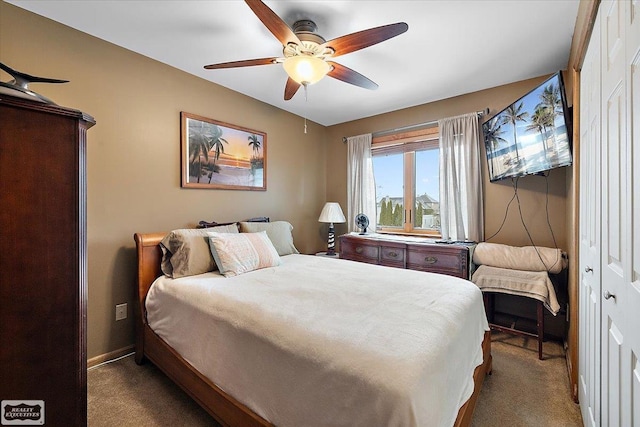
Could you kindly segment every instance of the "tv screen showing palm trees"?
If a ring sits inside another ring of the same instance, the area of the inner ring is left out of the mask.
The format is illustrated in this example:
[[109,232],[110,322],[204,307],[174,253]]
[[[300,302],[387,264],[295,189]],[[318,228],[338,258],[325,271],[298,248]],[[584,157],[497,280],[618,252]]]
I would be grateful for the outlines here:
[[564,89],[561,73],[558,72],[527,94],[503,110],[483,125],[490,181],[541,173],[559,167],[571,165],[572,161],[570,133]]

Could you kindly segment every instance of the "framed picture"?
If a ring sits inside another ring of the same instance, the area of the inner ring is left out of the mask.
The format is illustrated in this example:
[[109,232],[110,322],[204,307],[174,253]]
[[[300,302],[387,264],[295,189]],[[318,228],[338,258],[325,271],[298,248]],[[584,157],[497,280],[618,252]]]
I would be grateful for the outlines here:
[[266,191],[266,151],[267,137],[266,133],[229,124],[181,111],[181,185],[185,188],[244,190]]

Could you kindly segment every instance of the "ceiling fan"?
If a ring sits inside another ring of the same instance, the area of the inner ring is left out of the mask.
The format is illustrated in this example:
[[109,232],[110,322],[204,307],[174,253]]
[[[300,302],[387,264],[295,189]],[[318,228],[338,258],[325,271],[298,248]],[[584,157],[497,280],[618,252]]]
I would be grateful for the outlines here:
[[408,24],[401,22],[372,28],[343,36],[327,41],[316,32],[317,28],[316,24],[310,20],[300,20],[295,22],[291,28],[267,6],[260,0],[244,0],[260,20],[283,45],[283,56],[248,60],[235,61],[216,64],[206,65],[204,69],[217,69],[276,64],[281,63],[289,76],[285,86],[284,99],[289,101],[295,94],[301,85],[305,87],[318,81],[326,75],[350,84],[369,89],[376,89],[378,85],[363,75],[330,59],[356,51],[376,44],[401,34],[408,30]]

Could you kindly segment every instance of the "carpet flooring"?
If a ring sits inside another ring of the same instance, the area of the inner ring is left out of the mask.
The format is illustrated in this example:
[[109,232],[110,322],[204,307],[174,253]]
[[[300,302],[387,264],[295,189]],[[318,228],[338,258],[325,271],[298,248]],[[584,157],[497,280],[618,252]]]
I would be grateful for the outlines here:
[[[545,426],[562,427],[583,426],[579,406],[572,401],[563,347],[557,342],[545,342],[543,347],[545,360],[540,361],[537,357],[537,345],[535,340],[494,332],[492,341],[493,373],[486,378],[475,410],[472,427],[504,426],[515,427],[541,427]],[[119,360],[88,370],[88,427],[135,426],[217,426],[214,420],[152,364],[136,365],[132,355]]]
[[583,426],[579,405],[572,400],[565,355],[562,345],[557,342],[544,342],[543,347],[543,360],[538,359],[537,340],[494,331],[492,331],[493,372],[485,379],[474,414],[472,427],[506,426],[513,427],[574,427]]

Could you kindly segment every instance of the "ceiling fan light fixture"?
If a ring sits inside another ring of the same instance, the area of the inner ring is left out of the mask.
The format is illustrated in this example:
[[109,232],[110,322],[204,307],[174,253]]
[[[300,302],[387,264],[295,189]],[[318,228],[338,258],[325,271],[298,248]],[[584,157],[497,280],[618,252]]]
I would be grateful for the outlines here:
[[324,60],[314,56],[304,55],[298,55],[285,59],[283,66],[289,77],[298,83],[303,84],[313,84],[320,80],[331,70],[331,66]]

